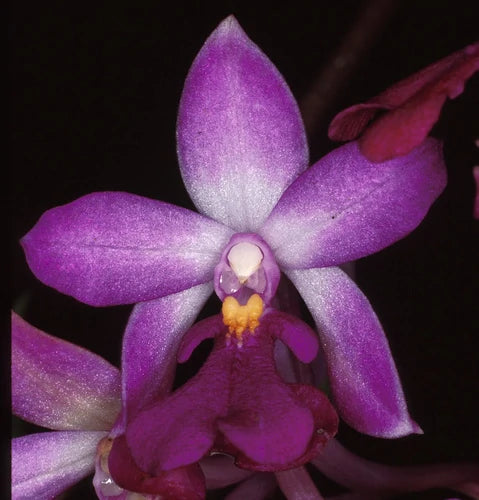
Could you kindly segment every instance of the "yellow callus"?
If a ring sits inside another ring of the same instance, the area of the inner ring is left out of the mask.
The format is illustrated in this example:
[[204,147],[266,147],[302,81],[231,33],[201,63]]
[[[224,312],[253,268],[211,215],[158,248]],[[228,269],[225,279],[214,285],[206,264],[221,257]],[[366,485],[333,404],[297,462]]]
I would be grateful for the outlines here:
[[253,294],[245,305],[241,306],[234,297],[230,296],[226,297],[223,303],[222,308],[223,322],[228,328],[227,338],[229,339],[231,335],[235,335],[240,348],[242,344],[242,336],[246,329],[252,333],[259,325],[259,319],[263,311],[263,302],[261,298],[258,294]]

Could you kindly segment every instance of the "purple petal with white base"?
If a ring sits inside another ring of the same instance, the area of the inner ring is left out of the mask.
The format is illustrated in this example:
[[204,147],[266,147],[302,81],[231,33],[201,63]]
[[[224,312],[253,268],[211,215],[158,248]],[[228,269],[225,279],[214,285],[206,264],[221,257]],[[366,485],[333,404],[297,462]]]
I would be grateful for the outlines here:
[[382,328],[368,300],[349,277],[338,268],[326,268],[327,269],[296,270],[287,273],[303,297],[316,323],[325,352],[334,400],[341,417],[352,427],[360,432],[379,437],[393,438],[415,433],[421,433],[420,427],[410,418],[398,375]]
[[178,152],[181,171],[187,189],[199,211],[216,219],[238,231],[253,231],[260,226],[286,188],[308,165],[308,151],[304,129],[297,105],[287,85],[278,71],[265,55],[246,35],[232,15],[222,22],[207,40],[194,62],[187,77],[180,105],[177,130]]
[[103,432],[58,431],[35,434],[17,438],[12,441],[12,496],[13,500],[42,499],[54,497],[89,474],[94,471],[95,456],[98,443],[107,433]]
[[414,229],[425,216],[431,205],[446,185],[446,173],[440,141],[428,139],[408,155],[379,164],[370,162],[360,153],[357,143],[350,143],[335,150],[316,163],[299,177],[286,191],[270,215],[260,233],[273,249],[279,264],[286,268],[299,269],[337,265],[374,253],[402,238]]
[[222,247],[227,243],[232,233],[230,229],[198,214],[169,204],[122,192],[100,192],[84,196],[68,204],[47,211],[22,241],[30,268],[41,281],[48,285],[89,304],[99,306],[132,303],[153,299],[212,280],[214,267],[219,259]]
[[110,429],[120,409],[120,378],[119,371],[102,358],[80,347],[49,335],[35,328],[13,313],[12,318],[12,411],[19,417],[44,427],[61,430],[106,430]]
[[196,318],[197,314],[212,291],[212,284],[203,284],[179,293],[136,305],[130,317],[123,341],[122,364],[123,403],[127,420],[132,419],[141,408],[164,396],[171,388],[174,377],[176,365],[176,355],[181,339]]

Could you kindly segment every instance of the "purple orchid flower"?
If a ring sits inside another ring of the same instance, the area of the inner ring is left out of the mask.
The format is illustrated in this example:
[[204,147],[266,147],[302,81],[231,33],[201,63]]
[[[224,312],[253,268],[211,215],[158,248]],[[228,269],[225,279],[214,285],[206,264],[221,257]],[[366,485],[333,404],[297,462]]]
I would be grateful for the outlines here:
[[[191,317],[199,311],[214,287],[221,300],[233,295],[242,305],[255,293],[267,307],[273,299],[281,272],[286,273],[303,296],[315,320],[326,355],[334,402],[342,418],[356,430],[376,436],[397,437],[421,430],[409,416],[399,379],[383,330],[367,299],[338,265],[375,252],[406,236],[418,225],[447,182],[440,142],[428,138],[406,156],[377,165],[363,157],[356,142],[338,148],[308,168],[308,151],[304,129],[295,99],[276,68],[246,35],[233,17],[228,17],[209,37],[190,69],[180,104],[177,133],[180,168],[185,185],[201,215],[176,206],[125,193],[104,192],[87,195],[69,204],[47,211],[22,241],[30,267],[42,282],[94,306],[136,303],[126,332],[125,351],[141,345],[135,338],[148,339],[143,354],[153,384],[157,367],[168,381],[173,377],[174,356]],[[158,317],[178,326],[175,331],[158,329]],[[143,400],[139,397],[128,418],[133,418]]]
[[[159,496],[171,500],[182,498],[196,500],[204,497],[204,482],[203,475],[197,464],[152,477],[139,470],[127,454],[122,457],[124,462],[129,464],[130,491],[121,487],[112,479],[108,467],[108,458],[113,443],[123,428],[121,413],[131,401],[129,379],[102,358],[80,347],[47,334],[35,328],[13,313],[12,318],[12,407],[14,414],[37,425],[49,428],[54,432],[43,432],[12,439],[12,499],[17,500],[52,498],[91,473],[96,472],[93,482],[98,497],[102,500],[129,500],[135,498],[134,492],[142,492],[144,500],[153,500]],[[133,371],[142,368],[136,364],[136,358],[127,356],[123,359]]]
[[[398,156],[407,154],[417,146],[422,143],[438,119],[441,109],[447,98],[454,99],[461,94],[468,79],[479,70],[479,41],[427,67],[392,86],[377,96],[364,103],[354,105],[340,112],[331,122],[328,133],[331,139],[339,141],[347,141],[355,139],[362,133],[359,142],[361,151],[370,161],[382,162]],[[369,123],[379,111],[387,111],[370,125]]]

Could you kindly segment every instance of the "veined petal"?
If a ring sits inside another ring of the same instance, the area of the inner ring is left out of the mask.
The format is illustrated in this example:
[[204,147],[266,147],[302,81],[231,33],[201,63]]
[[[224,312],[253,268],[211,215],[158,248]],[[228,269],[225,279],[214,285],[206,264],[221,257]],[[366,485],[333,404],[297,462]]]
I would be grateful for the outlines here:
[[68,204],[54,208],[46,212],[31,231],[23,238],[22,243],[31,269],[42,282],[91,305],[99,306],[132,303],[153,299],[183,290],[212,279],[214,267],[220,257],[222,248],[231,237],[231,230],[198,214],[173,205],[122,192],[100,192],[84,196]]
[[49,499],[54,497],[89,474],[93,472],[97,445],[102,438],[106,436],[105,432],[56,431],[29,435],[14,439],[12,443],[12,496],[13,500]]
[[16,314],[12,312],[12,409],[14,414],[26,420],[51,429],[68,430],[109,430],[120,410],[120,375],[118,370],[102,358],[80,347],[49,335],[33,327]]
[[186,81],[180,105],[177,130],[178,150],[181,172],[189,193],[200,212],[210,216],[239,231],[254,231],[261,225],[285,189],[308,164],[308,151],[304,129],[297,105],[288,87],[276,68],[254,43],[248,38],[234,17],[230,16],[221,23],[208,39],[193,63]]
[[176,355],[183,335],[191,325],[212,291],[212,284],[204,284],[152,301],[141,303],[135,306],[126,329],[123,343],[122,368],[123,402],[127,420],[133,418],[141,408],[156,400],[170,390],[174,377],[176,365]]
[[369,162],[360,152],[357,143],[349,143],[331,152],[305,172],[289,187],[276,206],[260,232],[271,247],[280,265],[287,268],[298,269],[338,265],[376,252],[404,237],[418,225],[446,185],[446,173],[440,142],[428,138],[424,143],[407,155],[381,164]]
[[287,273],[303,297],[316,323],[325,352],[334,400],[341,417],[352,427],[360,432],[379,437],[394,438],[421,431],[415,422],[409,416],[403,392],[384,332],[368,300],[349,277],[338,268],[298,270]]

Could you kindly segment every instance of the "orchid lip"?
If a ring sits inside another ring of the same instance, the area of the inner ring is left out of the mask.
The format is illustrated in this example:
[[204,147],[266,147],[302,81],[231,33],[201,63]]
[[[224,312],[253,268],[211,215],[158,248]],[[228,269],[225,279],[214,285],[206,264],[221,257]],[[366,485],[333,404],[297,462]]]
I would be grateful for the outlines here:
[[216,293],[222,302],[227,296],[232,296],[244,305],[253,294],[258,294],[267,305],[275,294],[279,283],[280,271],[273,253],[267,243],[260,237],[253,233],[235,233],[224,249],[219,262],[215,268],[214,277],[214,284]]

